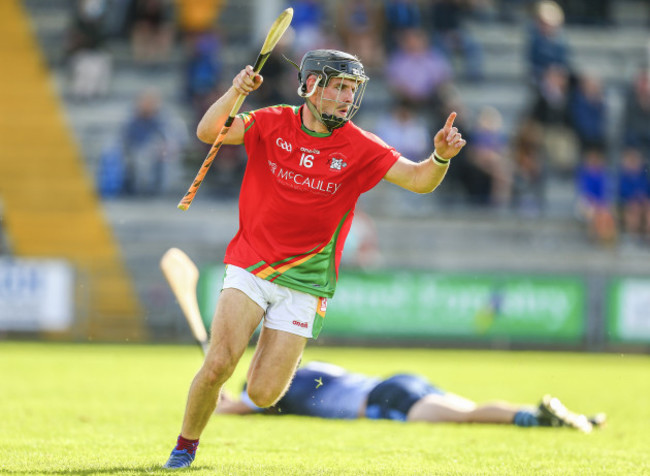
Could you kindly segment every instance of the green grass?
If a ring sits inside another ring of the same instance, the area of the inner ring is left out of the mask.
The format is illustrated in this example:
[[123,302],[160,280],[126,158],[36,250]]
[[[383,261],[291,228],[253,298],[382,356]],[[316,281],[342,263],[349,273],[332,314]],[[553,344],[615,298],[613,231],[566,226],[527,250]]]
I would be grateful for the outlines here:
[[[607,429],[587,435],[566,429],[523,429],[508,425],[405,424],[387,421],[339,421],[297,417],[237,416],[215,416],[204,433],[195,465],[182,473],[194,475],[525,475],[619,475],[650,474],[650,360],[648,356],[522,352],[326,348],[314,346],[307,349],[305,360],[321,359],[359,371],[381,376],[402,370],[424,374],[443,388],[480,401],[499,399],[535,404],[545,392],[557,394],[568,406],[586,413],[606,411],[610,419]],[[188,386],[202,359],[198,348],[188,346],[76,345],[11,342],[0,344],[0,474],[169,474],[161,470],[179,431]],[[241,385],[250,356],[248,352],[227,387],[234,392]]]

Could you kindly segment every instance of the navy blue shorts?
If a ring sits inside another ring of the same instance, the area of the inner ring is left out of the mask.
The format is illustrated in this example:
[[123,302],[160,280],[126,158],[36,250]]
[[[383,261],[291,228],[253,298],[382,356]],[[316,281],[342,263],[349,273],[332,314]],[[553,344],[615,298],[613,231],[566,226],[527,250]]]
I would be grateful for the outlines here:
[[398,374],[387,379],[378,384],[370,393],[367,400],[366,417],[370,419],[386,419],[404,421],[406,420],[408,412],[415,403],[426,395],[433,394],[444,395],[445,392],[432,385],[425,379],[418,376],[407,374]]

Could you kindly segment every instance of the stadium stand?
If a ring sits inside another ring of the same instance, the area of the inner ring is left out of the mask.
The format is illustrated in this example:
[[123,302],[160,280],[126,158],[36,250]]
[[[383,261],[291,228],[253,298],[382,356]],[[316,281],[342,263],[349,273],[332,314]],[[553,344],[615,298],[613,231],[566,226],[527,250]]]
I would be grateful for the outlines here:
[[0,142],[3,148],[0,163],[0,188],[4,205],[4,227],[15,255],[30,257],[62,257],[73,263],[79,276],[79,299],[85,310],[84,321],[77,327],[86,336],[100,340],[145,339],[140,303],[121,256],[120,248],[103,213],[91,179],[87,174],[83,157],[65,121],[62,107],[29,26],[29,22],[19,2],[13,0],[0,3],[0,28],[4,34],[0,56],[8,74],[3,74],[0,104]]
[[[546,185],[546,205],[543,215],[527,216],[503,209],[469,207],[452,188],[445,186],[431,197],[422,197],[426,204],[419,216],[401,216],[398,195],[391,185],[382,184],[363,198],[360,206],[374,218],[386,266],[435,269],[442,271],[480,271],[556,273],[577,273],[596,283],[595,292],[602,291],[602,280],[610,273],[647,274],[648,248],[620,244],[605,249],[588,241],[583,226],[575,217],[575,187],[572,179],[552,176]],[[178,195],[154,199],[120,198],[104,202],[104,209],[119,240],[139,294],[151,317],[147,324],[153,335],[166,339],[185,328],[175,317],[176,311],[157,266],[157,260],[170,245],[182,248],[199,263],[213,263],[219,260],[236,227],[236,201],[216,199],[207,181],[189,212],[181,213],[174,206],[185,190],[179,185]],[[153,82],[176,114],[185,119],[191,131],[194,127],[191,111],[182,96],[183,49],[177,42],[171,50],[169,61],[153,70],[143,69],[132,61],[127,38],[114,37],[109,45],[115,62],[109,98],[92,102],[76,102],[69,96],[60,45],[70,15],[67,0],[24,0],[46,58],[65,103],[68,120],[74,130],[86,160],[89,176],[96,176],[101,148],[113,138],[122,119],[126,116],[136,94]],[[640,63],[647,57],[649,7],[639,0],[614,1],[612,26],[567,26],[567,37],[574,51],[575,67],[598,75],[605,83],[606,99],[612,113],[608,118],[608,133],[616,143],[625,88]],[[513,131],[531,100],[523,51],[528,17],[523,9],[515,15],[516,21],[469,21],[467,27],[484,49],[484,79],[480,82],[458,80],[455,86],[467,116],[473,117],[485,106],[493,106],[502,114],[505,130]],[[245,62],[253,60],[258,45],[251,44],[249,32],[256,0],[228,2],[220,13],[217,25],[226,47],[222,47],[223,78],[230,78]],[[358,120],[363,125],[372,124],[372,118],[389,110],[391,103],[384,79],[379,76],[371,79]],[[189,185],[198,164],[188,163],[184,182]]]

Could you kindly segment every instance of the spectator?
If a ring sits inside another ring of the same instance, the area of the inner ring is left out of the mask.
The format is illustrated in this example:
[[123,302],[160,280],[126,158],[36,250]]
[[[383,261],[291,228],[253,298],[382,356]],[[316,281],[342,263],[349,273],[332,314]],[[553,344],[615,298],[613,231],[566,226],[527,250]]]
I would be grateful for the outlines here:
[[68,61],[71,74],[71,91],[74,99],[89,99],[104,96],[108,93],[112,71],[112,58],[106,47],[106,35],[104,29],[104,20],[107,6],[105,0],[76,0],[72,23],[67,36],[66,57]]
[[318,0],[298,0],[288,2],[288,6],[292,7],[294,12],[291,25],[295,32],[294,43],[295,54],[300,57],[309,50],[324,48],[336,48],[339,46],[337,41],[333,37],[332,33],[335,29],[325,27],[329,20],[324,4],[325,2]]
[[384,64],[385,60],[384,45],[382,41],[383,31],[381,12],[373,0],[337,0],[337,24],[343,43],[344,48],[354,54],[365,59],[364,63],[371,71]]
[[566,174],[574,172],[579,156],[579,147],[578,140],[572,126],[570,111],[570,93],[568,72],[562,67],[555,65],[548,68],[544,73],[531,113],[531,118],[539,123],[542,127],[545,159],[548,161],[551,171]]
[[180,175],[180,154],[187,141],[187,132],[182,124],[173,122],[168,114],[163,114],[159,92],[152,89],[141,93],[137,100],[135,110],[125,123],[122,130],[121,137],[125,161],[125,192],[129,194],[154,195],[168,192]]
[[207,32],[213,32],[216,23],[222,9],[225,6],[226,0],[175,0],[175,10],[178,21],[178,30],[184,39],[188,36],[201,35]]
[[538,216],[543,210],[545,202],[545,171],[543,165],[542,148],[543,132],[541,126],[534,121],[525,120],[516,131],[513,141],[512,150],[514,168],[513,177],[512,203],[515,209],[524,215],[533,216]]
[[385,75],[388,83],[393,92],[399,99],[408,101],[429,111],[438,106],[440,101],[438,94],[441,87],[452,80],[453,74],[452,68],[446,56],[437,49],[431,47],[426,33],[420,29],[407,29],[400,34],[398,48],[390,54],[385,69]]
[[390,114],[381,117],[377,122],[375,126],[375,133],[383,140],[390,145],[401,151],[404,156],[411,157],[416,160],[426,158],[428,152],[431,146],[431,138],[425,119],[416,114],[408,101],[402,100],[396,104]]
[[570,106],[571,120],[581,145],[582,150],[593,148],[599,148],[604,150],[606,145],[606,118],[607,111],[603,91],[602,84],[599,79],[593,76],[583,75],[579,80],[577,90],[571,95]]
[[184,72],[186,95],[198,122],[209,106],[213,103],[220,77],[222,66],[219,60],[221,47],[218,37],[210,31],[187,36],[185,41],[186,55],[186,63]]
[[[416,113],[408,101],[402,100],[395,105],[389,115],[382,116],[376,123],[374,129],[375,134],[388,144],[396,148],[405,156],[417,161],[426,158],[431,146],[432,140],[425,119],[420,115]],[[410,214],[422,212],[422,207],[427,205],[419,197],[402,189],[396,188],[393,192],[396,196],[399,203],[395,203],[399,209],[404,208],[403,213]]]
[[496,206],[506,205],[510,201],[512,180],[512,171],[508,158],[507,137],[503,130],[503,120],[499,111],[492,107],[485,107],[480,111],[477,123],[472,132],[472,141],[468,152],[470,161],[480,174],[484,176],[487,186],[482,193],[474,193],[474,198],[485,204]]
[[168,59],[174,35],[174,28],[172,6],[167,0],[133,0],[131,15],[131,35],[134,60],[138,63],[149,65],[161,64]]
[[570,58],[570,48],[563,32],[564,16],[562,8],[555,2],[551,0],[542,0],[537,3],[535,7],[534,23],[529,31],[527,52],[531,78],[534,85],[539,85],[547,69],[552,66],[559,66],[568,71],[571,69]]
[[650,160],[650,69],[644,68],[639,71],[627,92],[624,110],[624,127],[623,136],[626,144],[640,148],[643,155],[646,160]]
[[396,48],[398,44],[398,39],[402,32],[406,30],[421,28],[423,23],[422,12],[418,0],[385,0],[383,20],[385,31],[384,38],[384,42],[388,50],[392,50]]
[[[486,107],[481,110],[476,124],[458,124],[464,135],[469,139],[465,154],[454,169],[449,171],[450,176],[457,184],[465,199],[470,205],[479,206],[503,206],[509,204],[512,181],[512,168],[508,161],[507,139],[502,129],[502,116],[494,107]],[[456,111],[459,106],[453,106]]]
[[650,181],[647,164],[638,149],[630,147],[623,152],[619,174],[618,189],[618,198],[624,232],[632,237],[650,239]]
[[464,19],[469,13],[469,7],[464,0],[434,0],[431,9],[431,22],[433,29],[433,35],[434,43],[450,58],[459,53],[463,60],[465,77],[472,82],[483,78],[483,53],[480,45],[463,24]]
[[254,97],[249,98],[252,104],[290,104],[295,96],[297,85],[296,78],[298,70],[283,58],[293,58],[297,56],[295,52],[292,48],[294,41],[294,32],[290,27],[280,39],[276,45],[273,52],[267,60],[262,71],[264,80],[264,87],[259,89]]
[[612,203],[610,177],[603,152],[597,149],[588,149],[584,155],[583,162],[577,170],[577,207],[579,218],[585,221],[589,235],[596,243],[611,245],[617,240],[617,230]]

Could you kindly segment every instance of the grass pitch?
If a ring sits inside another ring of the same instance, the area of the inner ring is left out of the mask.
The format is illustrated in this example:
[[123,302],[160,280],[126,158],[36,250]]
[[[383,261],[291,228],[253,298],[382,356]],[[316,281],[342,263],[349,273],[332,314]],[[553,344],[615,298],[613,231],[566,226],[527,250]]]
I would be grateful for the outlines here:
[[[312,346],[306,350],[305,360],[327,360],[357,371],[381,376],[400,371],[421,373],[443,388],[479,401],[500,399],[536,404],[543,393],[557,394],[570,408],[587,413],[605,411],[609,417],[608,428],[586,435],[566,429],[533,428],[525,429],[509,425],[408,424],[386,421],[339,421],[287,416],[220,416],[213,418],[202,437],[194,467],[181,473],[196,475],[542,475],[621,475],[650,474],[650,360],[649,356],[522,352],[327,348]],[[188,386],[202,359],[199,349],[190,346],[76,345],[11,342],[0,344],[0,474],[90,475],[121,474],[170,474],[162,469],[179,431]],[[234,392],[240,388],[251,353],[247,353],[227,387]]]

